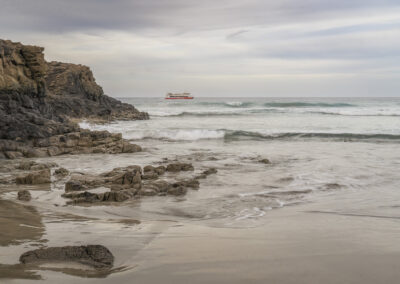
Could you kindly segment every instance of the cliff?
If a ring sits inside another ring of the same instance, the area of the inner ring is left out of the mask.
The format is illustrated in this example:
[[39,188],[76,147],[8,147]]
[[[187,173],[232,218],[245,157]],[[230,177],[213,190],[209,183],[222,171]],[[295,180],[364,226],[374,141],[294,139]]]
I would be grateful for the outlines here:
[[46,62],[44,58],[44,48],[35,46],[25,45],[7,40],[0,40],[0,141],[0,153],[7,150],[4,145],[13,145],[15,149],[15,142],[34,145],[38,139],[80,131],[76,124],[71,122],[71,118],[91,118],[105,121],[119,119],[123,120],[148,119],[148,114],[138,111],[134,106],[126,104],[105,95],[101,87],[97,84],[89,67],[81,65],[53,62]]
[[55,111],[71,117],[84,118],[96,118],[109,120],[120,119],[130,120],[141,119],[148,119],[148,115],[135,109],[132,105],[121,102],[113,98],[104,95],[103,89],[97,84],[89,67],[82,65],[71,64],[56,62],[51,62],[47,64],[48,68],[45,78],[46,85],[49,93],[48,100],[53,106]]
[[45,82],[44,78],[47,70],[47,64],[45,61],[43,52],[44,48],[16,43],[9,41],[0,40],[0,94],[23,94],[35,97],[41,97],[45,96]]

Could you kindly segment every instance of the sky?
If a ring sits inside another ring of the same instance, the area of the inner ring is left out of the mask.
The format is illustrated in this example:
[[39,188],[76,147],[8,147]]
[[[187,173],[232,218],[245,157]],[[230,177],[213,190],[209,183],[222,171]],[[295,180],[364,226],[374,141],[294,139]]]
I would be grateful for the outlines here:
[[162,97],[167,92],[190,92],[195,96],[213,97],[222,96],[253,97],[257,96],[278,97],[333,96],[347,97],[356,96],[372,96],[379,97],[400,96],[400,0],[218,0],[63,0],[0,0],[0,38],[45,47],[45,59],[87,65],[91,67],[97,81],[108,95],[115,97]]

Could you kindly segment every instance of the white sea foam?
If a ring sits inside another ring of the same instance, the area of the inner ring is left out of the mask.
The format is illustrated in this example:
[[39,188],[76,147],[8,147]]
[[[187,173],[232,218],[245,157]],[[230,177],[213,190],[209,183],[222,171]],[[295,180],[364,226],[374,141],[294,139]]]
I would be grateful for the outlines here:
[[252,209],[247,209],[247,208],[240,211],[235,219],[237,221],[241,220],[250,219],[259,218],[265,215],[266,212],[264,210],[271,207],[266,207],[262,209],[261,209],[257,207],[253,207]]
[[143,131],[134,131],[130,133],[126,133],[125,137],[128,139],[163,139],[175,141],[183,140],[190,141],[206,139],[220,139],[224,137],[225,133],[224,131],[216,130],[194,129],[181,129],[179,130],[165,130]]
[[237,107],[241,106],[245,106],[248,104],[240,101],[229,101],[231,102],[226,102],[226,105],[231,106]]
[[183,140],[190,141],[206,139],[219,139],[224,138],[225,134],[224,130],[191,129],[173,129],[157,130],[137,129],[135,122],[125,122],[125,121],[109,124],[99,125],[95,124],[91,124],[85,121],[80,123],[80,127],[83,128],[93,130],[105,130],[116,133],[122,132],[125,139],[163,139],[175,141]]

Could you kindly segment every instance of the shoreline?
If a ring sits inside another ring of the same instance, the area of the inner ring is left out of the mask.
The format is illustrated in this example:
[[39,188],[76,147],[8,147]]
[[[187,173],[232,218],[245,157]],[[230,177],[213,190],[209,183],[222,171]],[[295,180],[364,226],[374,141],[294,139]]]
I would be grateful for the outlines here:
[[[177,283],[216,281],[220,283],[242,283],[247,280],[256,283],[264,283],[268,281],[283,283],[374,283],[381,281],[392,284],[400,276],[396,260],[400,257],[400,247],[395,240],[400,231],[396,229],[397,220],[366,217],[310,213],[329,204],[308,203],[292,207],[287,207],[269,212],[262,225],[255,228],[219,228],[191,222],[151,221],[136,223],[111,222],[106,220],[98,220],[96,225],[85,229],[73,218],[64,223],[64,229],[51,223],[49,244],[54,246],[69,243],[68,239],[72,232],[67,233],[73,228],[93,232],[86,235],[87,240],[102,239],[104,245],[109,247],[115,256],[117,270],[103,279],[100,273],[95,279],[75,278],[85,275],[75,269],[65,269],[62,277],[51,267],[41,269],[40,272],[50,284],[56,280],[60,283],[68,283],[75,281],[87,283],[117,281],[121,283],[130,283],[136,281],[143,283],[154,283],[160,280]],[[2,262],[7,255],[16,255],[15,247],[11,247],[3,252]],[[28,280],[2,279],[7,283],[32,283]],[[105,224],[117,226],[111,233],[101,229]],[[116,243],[112,237],[116,232],[118,227],[119,237]],[[9,267],[7,273],[19,273]]]

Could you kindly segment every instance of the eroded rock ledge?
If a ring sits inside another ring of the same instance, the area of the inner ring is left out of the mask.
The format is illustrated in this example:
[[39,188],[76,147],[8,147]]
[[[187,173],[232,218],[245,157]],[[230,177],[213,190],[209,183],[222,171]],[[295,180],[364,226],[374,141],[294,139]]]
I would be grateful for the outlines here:
[[[5,40],[0,40],[0,158],[39,157],[45,155],[103,151],[105,147],[99,147],[95,150],[87,150],[90,146],[65,146],[61,137],[68,137],[74,135],[90,137],[94,144],[101,141],[88,132],[81,129],[73,120],[85,118],[108,121],[117,119],[121,120],[148,119],[148,114],[137,110],[134,106],[126,104],[105,95],[101,87],[97,84],[89,67],[74,64],[45,61],[42,47],[32,46]],[[124,147],[111,145],[105,148],[107,153],[122,152],[115,149]],[[102,134],[107,142],[102,144],[114,143],[109,140],[114,138],[111,134]],[[119,144],[128,145],[121,137]],[[54,142],[60,137],[60,144],[55,146]],[[47,139],[49,146],[42,146]],[[69,138],[65,141],[75,141]]]
[[[32,161],[26,161],[17,165],[14,169],[22,170],[23,172],[16,175],[14,179],[0,180],[0,183],[13,183],[27,185],[58,183],[64,187],[64,192],[61,196],[67,199],[67,204],[93,203],[104,202],[120,202],[134,198],[139,198],[145,196],[178,196],[185,195],[189,189],[198,190],[200,186],[200,180],[208,177],[209,175],[217,173],[216,168],[209,168],[199,172],[194,170],[193,164],[177,162],[164,165],[155,166],[149,165],[142,168],[137,165],[115,168],[113,170],[99,174],[91,174],[76,172],[71,173],[67,170],[53,163],[39,163]],[[24,189],[18,193],[18,199],[24,201],[30,201],[30,192]],[[13,168],[7,169],[12,172]],[[179,174],[183,171],[183,176]]]
[[[218,172],[213,168],[205,170],[199,174],[183,179],[176,176],[176,174],[182,171],[194,171],[194,167],[190,164],[186,163],[173,163],[166,166],[146,166],[142,169],[140,166],[134,165],[122,168],[116,168],[111,171],[103,173],[99,175],[81,174],[72,174],[69,181],[65,185],[65,192],[62,196],[69,199],[68,204],[106,202],[104,201],[119,202],[134,198],[145,196],[164,196],[169,195],[178,196],[186,194],[188,189],[198,190],[200,185],[199,179],[204,179],[209,175]],[[102,192],[90,191],[97,188],[102,188],[107,189]],[[169,178],[162,178],[166,172],[170,173]]]
[[82,131],[71,132],[66,134],[31,140],[26,143],[7,140],[0,140],[0,159],[5,158],[12,159],[24,157],[41,157],[56,156],[66,154],[78,154],[101,153],[108,153],[112,154],[119,153],[131,153],[138,152],[142,150],[140,146],[133,144],[122,138],[120,133],[113,134],[106,131],[96,131],[80,130]]

